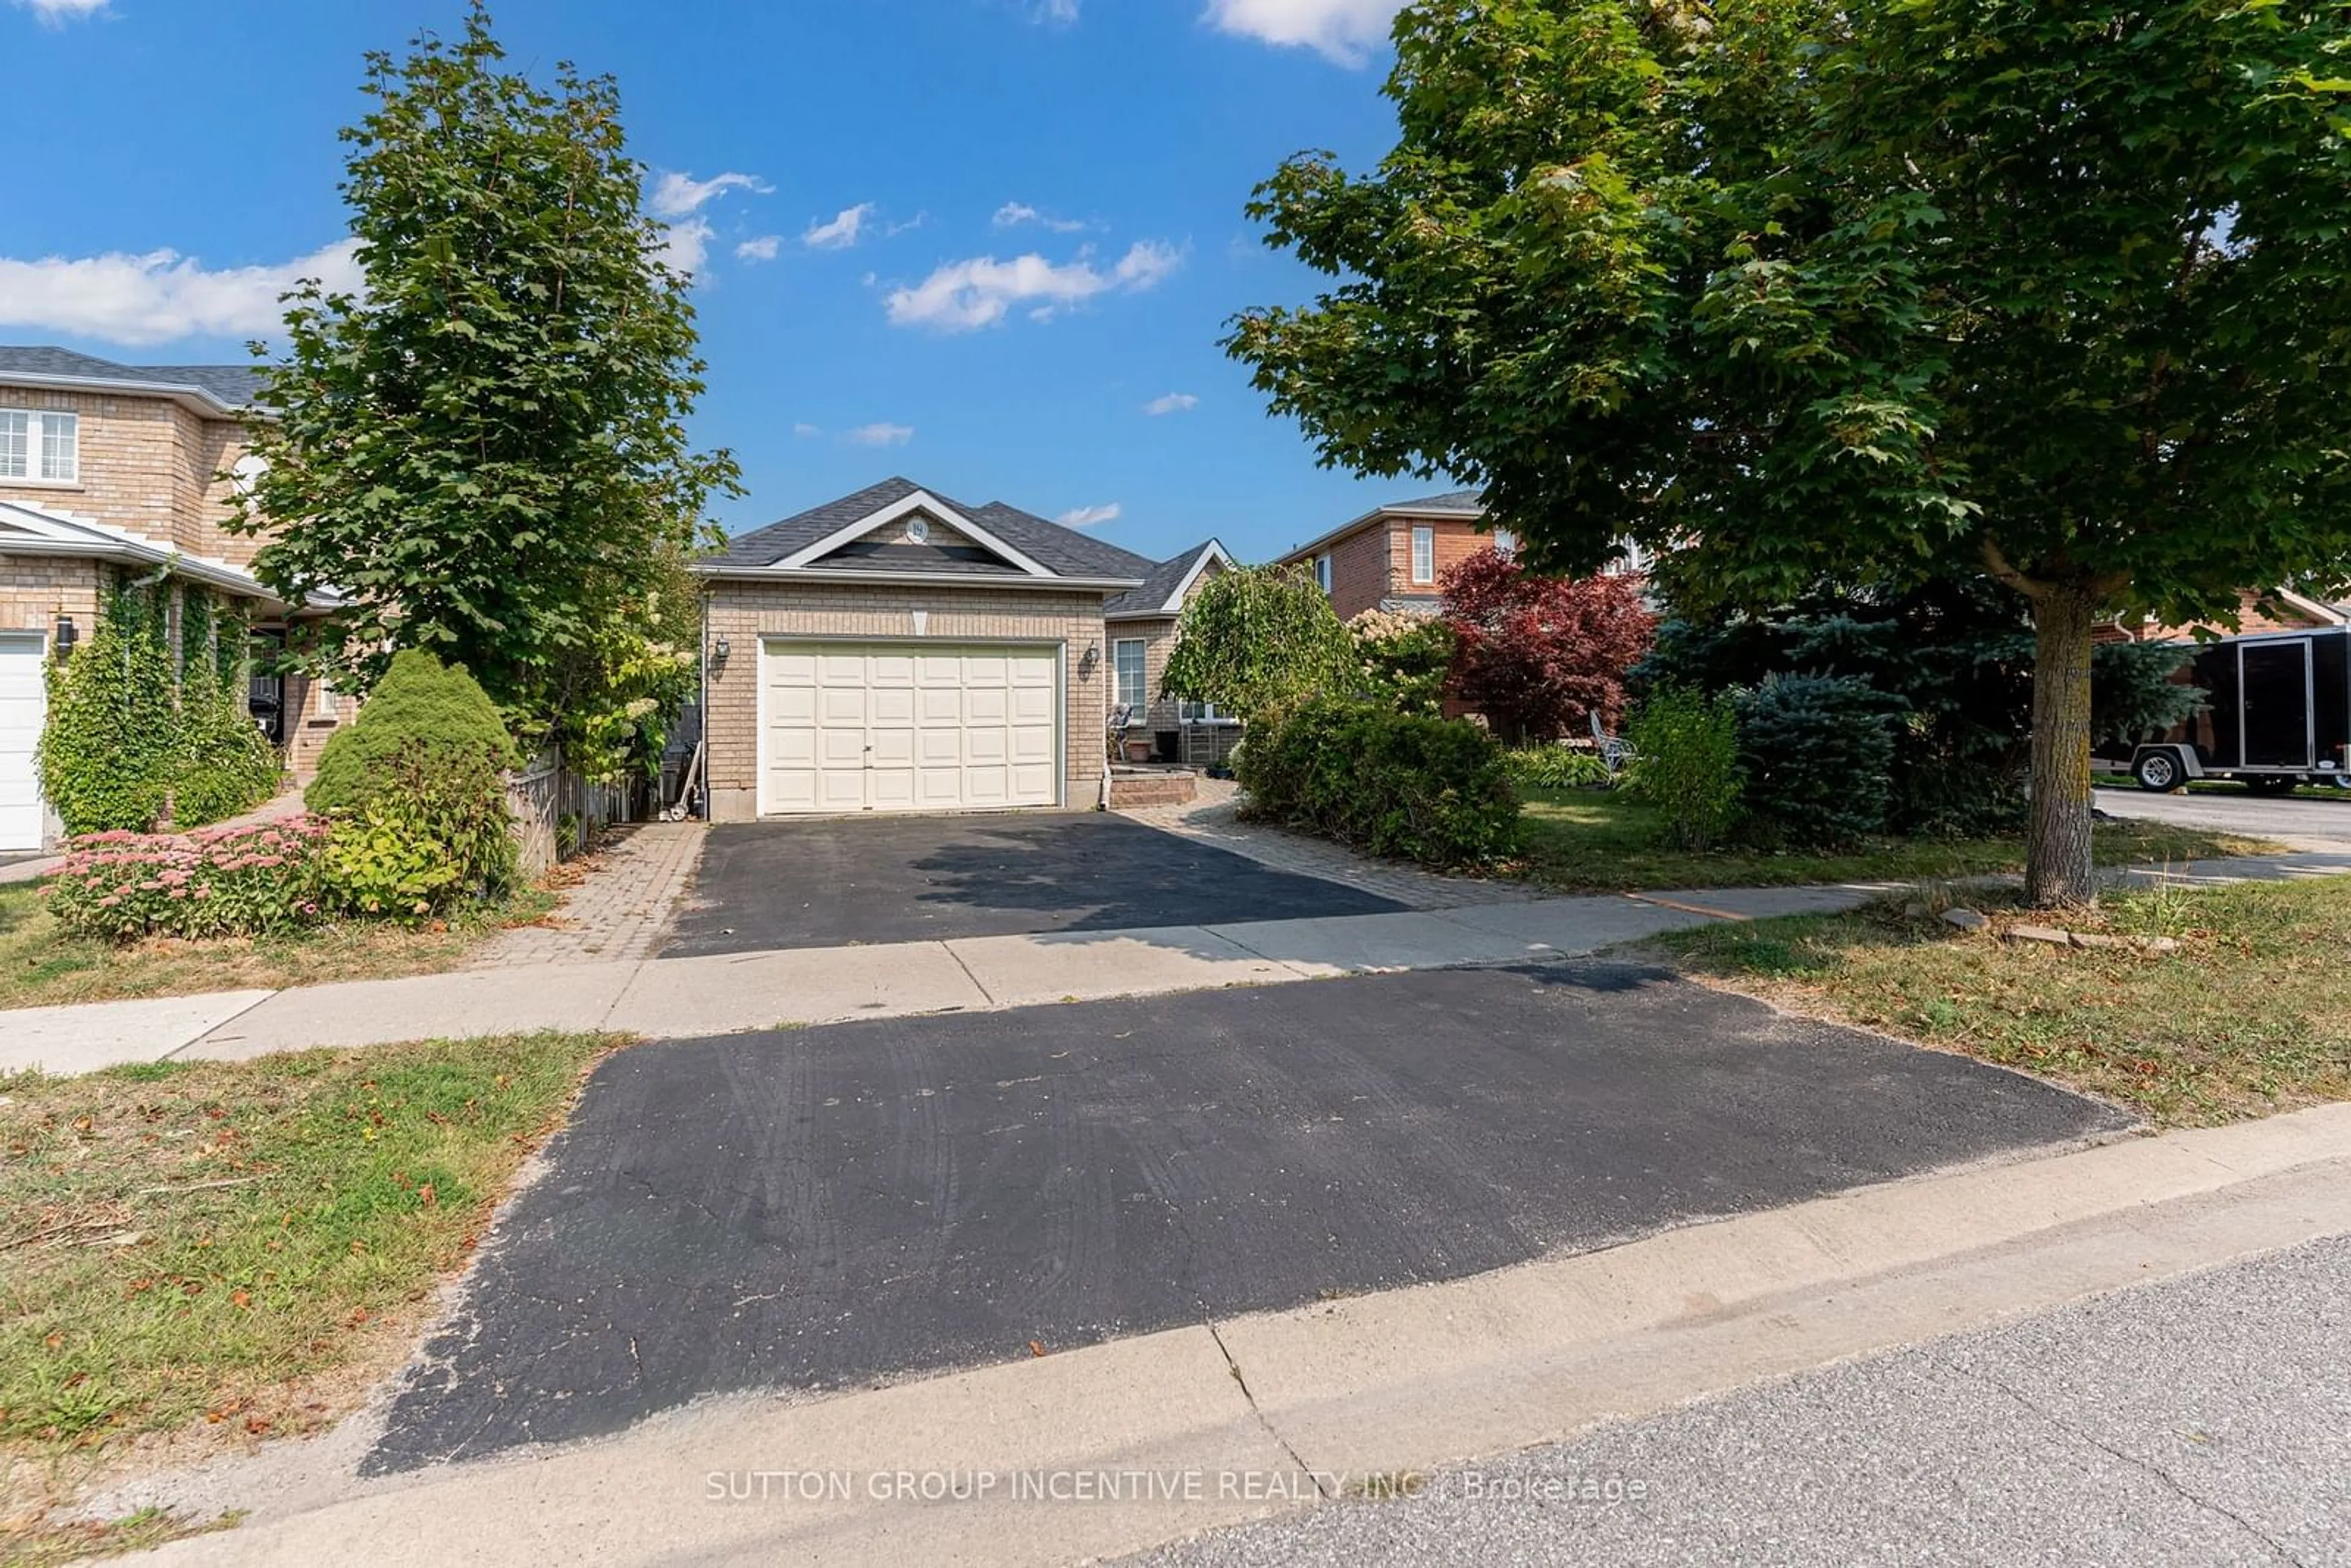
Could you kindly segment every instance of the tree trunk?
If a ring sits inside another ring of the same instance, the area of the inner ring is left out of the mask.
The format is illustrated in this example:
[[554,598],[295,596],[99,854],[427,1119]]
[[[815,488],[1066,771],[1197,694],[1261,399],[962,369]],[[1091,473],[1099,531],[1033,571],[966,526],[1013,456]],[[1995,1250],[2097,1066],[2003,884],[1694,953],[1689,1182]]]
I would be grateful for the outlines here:
[[2095,591],[2069,584],[2043,585],[2032,599],[2036,638],[2030,767],[2031,794],[2025,879],[2027,902],[2038,909],[2095,904],[2096,890],[2092,853],[2091,730],[2091,659],[2097,603]]

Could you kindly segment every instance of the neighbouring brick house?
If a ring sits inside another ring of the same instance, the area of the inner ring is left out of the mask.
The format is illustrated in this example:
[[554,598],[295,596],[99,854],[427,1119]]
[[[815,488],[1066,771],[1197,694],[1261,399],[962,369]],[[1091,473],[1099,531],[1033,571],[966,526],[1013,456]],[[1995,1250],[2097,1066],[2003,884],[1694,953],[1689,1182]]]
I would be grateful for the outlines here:
[[1381,506],[1280,556],[1279,564],[1308,564],[1343,622],[1371,609],[1435,613],[1439,606],[1438,583],[1447,569],[1490,544],[1507,549],[1514,543],[1508,528],[1485,529],[1485,509],[1479,491],[1463,490]]
[[2351,610],[2288,590],[2281,589],[2266,592],[2246,589],[2240,595],[2239,624],[2233,629],[2212,622],[2174,626],[2146,620],[2129,621],[2120,619],[2097,630],[2101,641],[2189,641],[2200,632],[2215,636],[2247,635],[2263,632],[2300,631],[2351,623]]
[[[1118,691],[1106,607],[1174,572],[1175,562],[1156,562],[998,502],[971,507],[896,476],[740,537],[695,568],[705,582],[704,717],[709,816],[717,822],[799,814],[1093,806],[1107,783],[1105,725]],[[1142,617],[1118,625],[1158,624],[1174,591]],[[1207,558],[1207,545],[1177,559]]]
[[[39,800],[33,759],[45,706],[44,666],[52,651],[87,635],[112,581],[157,578],[179,593],[192,584],[251,605],[260,638],[282,638],[288,612],[248,570],[259,540],[228,533],[237,469],[246,459],[246,425],[269,414],[255,403],[258,375],[248,366],[133,366],[48,347],[0,347],[0,852],[37,849],[56,835],[57,824]],[[325,737],[350,712],[349,700],[296,679],[257,681],[255,703],[298,773],[308,770]]]

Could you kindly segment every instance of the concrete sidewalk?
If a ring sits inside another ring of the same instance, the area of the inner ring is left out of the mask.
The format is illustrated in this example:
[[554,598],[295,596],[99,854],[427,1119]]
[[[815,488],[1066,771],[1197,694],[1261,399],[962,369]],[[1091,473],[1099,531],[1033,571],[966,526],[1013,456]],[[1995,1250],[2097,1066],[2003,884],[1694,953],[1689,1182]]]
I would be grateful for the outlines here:
[[1716,896],[1740,908],[1708,914],[1684,898],[1597,896],[1449,910],[768,951],[645,961],[482,970],[153,1001],[119,1002],[0,1012],[0,1071],[35,1066],[60,1073],[168,1057],[239,1059],[287,1051],[560,1029],[681,1039],[820,1023],[1291,982],[1367,973],[1514,963],[1589,955],[1607,946],[1721,918],[1858,905],[1876,890],[1858,885],[1844,889],[1750,890]]
[[[1354,974],[1505,964],[1585,956],[1629,941],[1713,922],[1846,910],[1902,888],[1896,882],[1817,886],[1666,890],[1346,916],[951,939],[446,973],[394,979],[0,1011],[0,1071],[36,1067],[59,1074],[172,1057],[240,1059],[280,1051],[556,1029],[679,1039],[831,1022],[1291,982]],[[2110,871],[2109,883],[2208,885],[2351,873],[2351,853],[2309,852]]]
[[205,1517],[226,1509],[254,1511],[237,1529],[178,1542],[140,1560],[173,1564],[296,1565],[344,1556],[358,1540],[380,1561],[482,1565],[600,1563],[1052,1563],[1098,1559],[1363,1490],[1401,1475],[1507,1452],[1769,1378],[2351,1231],[2351,1106],[2335,1105],[2239,1126],[2125,1140],[2057,1156],[1945,1173],[1453,1281],[1218,1321],[913,1383],[809,1399],[757,1396],[709,1401],[607,1439],[360,1482],[350,1467],[380,1412],[318,1441],[124,1488],[94,1503],[105,1516],[151,1505]]

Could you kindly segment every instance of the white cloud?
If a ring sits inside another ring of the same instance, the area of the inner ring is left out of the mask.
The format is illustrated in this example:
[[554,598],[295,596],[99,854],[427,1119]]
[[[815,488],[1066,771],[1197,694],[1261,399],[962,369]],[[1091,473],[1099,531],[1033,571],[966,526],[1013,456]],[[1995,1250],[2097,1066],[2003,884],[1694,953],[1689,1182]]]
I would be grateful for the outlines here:
[[1361,66],[1372,51],[1387,41],[1393,18],[1401,7],[1400,0],[1209,0],[1205,18],[1222,31],[1252,37],[1276,46],[1307,47],[1343,65]]
[[1034,223],[1058,233],[1075,233],[1089,226],[1084,221],[1057,218],[1045,214],[1036,207],[1019,202],[1006,202],[992,216],[992,226],[1000,229],[1016,227],[1024,224]]
[[849,430],[843,434],[843,439],[857,444],[878,447],[905,444],[915,434],[913,426],[877,422]]
[[1033,15],[1036,21],[1061,24],[1072,24],[1079,18],[1081,0],[1038,0]]
[[1190,410],[1196,407],[1200,400],[1194,393],[1170,392],[1150,401],[1142,407],[1146,414],[1156,417]]
[[734,253],[738,259],[748,261],[768,261],[777,258],[780,243],[780,235],[766,235],[746,240],[737,245]]
[[817,437],[822,434],[820,427],[811,423],[803,422],[795,423],[791,429],[795,437],[804,439]]
[[55,26],[62,26],[68,21],[84,19],[106,11],[110,0],[14,0],[19,7],[31,10],[42,23]]
[[287,263],[210,270],[197,259],[165,249],[135,256],[120,252],[82,258],[50,257],[31,261],[0,258],[0,327],[25,328],[45,334],[80,336],[125,344],[153,344],[188,336],[266,337],[279,330],[284,315],[278,298],[303,277],[318,277],[329,292],[357,292],[364,282],[355,258],[358,242],[347,239]]
[[1080,528],[1105,524],[1115,520],[1121,516],[1122,508],[1120,503],[1113,502],[1103,505],[1081,507],[1063,513],[1056,520],[1063,526]]
[[830,222],[811,223],[802,235],[802,242],[810,248],[826,249],[846,249],[857,243],[865,222],[876,210],[873,203],[862,203],[841,211]]
[[893,289],[884,303],[893,325],[926,327],[948,332],[972,330],[998,323],[1015,306],[1025,307],[1030,319],[1041,320],[1106,292],[1140,292],[1155,287],[1180,266],[1182,254],[1163,242],[1137,241],[1108,272],[1098,268],[1085,251],[1068,263],[1056,265],[1031,252],[1005,262],[987,256],[941,265],[918,285]]
[[724,172],[706,181],[695,181],[687,173],[668,171],[661,175],[647,201],[653,216],[671,220],[692,214],[729,189],[740,188],[758,193],[769,193],[773,187],[755,175],[734,172]]
[[663,243],[656,253],[657,258],[674,271],[690,277],[699,274],[704,269],[714,230],[706,219],[696,216],[665,225]]

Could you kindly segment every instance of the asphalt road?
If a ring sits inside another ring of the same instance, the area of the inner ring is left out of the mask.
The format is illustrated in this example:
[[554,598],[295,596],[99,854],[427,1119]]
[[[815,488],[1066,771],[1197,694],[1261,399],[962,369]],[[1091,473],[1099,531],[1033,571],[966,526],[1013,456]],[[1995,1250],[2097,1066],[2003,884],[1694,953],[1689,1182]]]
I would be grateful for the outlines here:
[[1417,1496],[1393,1501],[1346,1500],[1132,1559],[1130,1568],[1364,1568],[1383,1564],[1739,1564],[1745,1568],[1830,1563],[2299,1565],[2351,1565],[2351,1237],[2337,1239],[2094,1301],[1992,1331],[1960,1336],[1747,1390],[1478,1467],[1426,1477]]
[[2131,789],[2098,789],[2095,804],[2113,816],[2143,819],[2219,830],[2301,845],[2340,847],[2351,843],[2351,791],[2343,792],[2340,798],[2260,799],[2234,789],[2159,795]]
[[1625,965],[1559,964],[1511,970],[1437,971],[641,1045],[601,1064],[536,1182],[508,1205],[456,1312],[402,1383],[370,1474],[612,1431],[704,1393],[754,1388],[832,1390],[1008,1359],[1319,1298],[1458,1277],[1642,1235],[1690,1218],[1769,1208],[1858,1185],[2122,1128],[2120,1113],[2013,1072],[1772,1012],[1761,1005]]
[[1397,903],[1338,883],[1291,873],[1106,812],[892,816],[719,825],[713,830],[666,956],[1078,930],[1101,930],[1379,913],[1400,909]]

